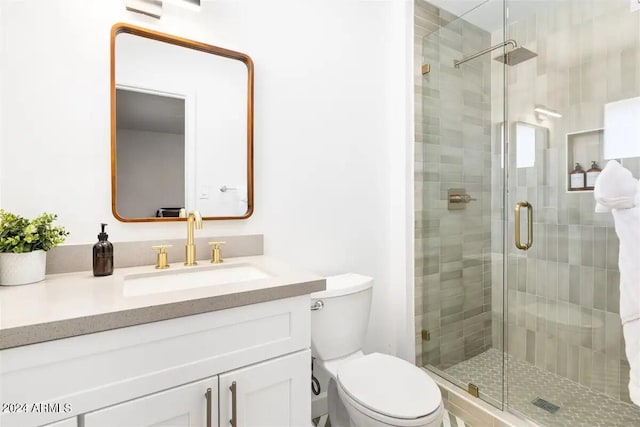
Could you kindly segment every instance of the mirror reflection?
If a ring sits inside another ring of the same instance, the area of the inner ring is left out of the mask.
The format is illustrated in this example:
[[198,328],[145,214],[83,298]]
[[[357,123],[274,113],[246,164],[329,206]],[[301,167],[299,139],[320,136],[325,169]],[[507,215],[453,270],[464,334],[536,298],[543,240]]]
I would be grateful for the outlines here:
[[249,57],[239,53],[118,23],[112,32],[112,203],[114,215],[122,221],[150,221],[175,220],[182,208],[188,211],[199,210],[205,219],[222,219],[245,218],[252,214],[252,64]]
[[117,177],[118,213],[125,218],[164,217],[177,217],[181,208],[185,207],[185,112],[185,100],[181,98],[148,93],[125,89],[116,89],[117,121],[116,133],[118,173]]

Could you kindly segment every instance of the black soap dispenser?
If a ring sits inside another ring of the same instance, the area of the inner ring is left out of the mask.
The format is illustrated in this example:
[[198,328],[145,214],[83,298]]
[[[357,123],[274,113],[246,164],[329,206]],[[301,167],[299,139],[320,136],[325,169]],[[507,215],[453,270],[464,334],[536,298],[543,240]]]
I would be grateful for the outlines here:
[[107,276],[113,274],[113,245],[107,240],[108,236],[105,231],[106,224],[101,222],[101,232],[98,236],[98,242],[93,247],[93,272],[94,276]]

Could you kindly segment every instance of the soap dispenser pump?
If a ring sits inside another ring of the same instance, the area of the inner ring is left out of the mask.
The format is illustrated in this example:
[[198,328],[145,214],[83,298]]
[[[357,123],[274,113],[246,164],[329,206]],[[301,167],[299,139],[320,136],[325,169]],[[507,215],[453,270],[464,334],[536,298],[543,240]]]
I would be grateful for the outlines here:
[[98,234],[98,242],[93,247],[93,272],[94,276],[107,276],[113,274],[113,245],[107,240],[108,236],[105,231],[106,223],[101,223],[101,233]]

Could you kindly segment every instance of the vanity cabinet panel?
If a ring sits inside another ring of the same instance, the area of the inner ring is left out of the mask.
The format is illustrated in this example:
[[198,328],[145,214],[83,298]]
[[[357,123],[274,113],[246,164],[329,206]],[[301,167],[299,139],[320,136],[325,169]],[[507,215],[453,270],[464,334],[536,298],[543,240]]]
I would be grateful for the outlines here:
[[311,417],[311,406],[309,389],[311,374],[311,352],[307,350],[261,363],[219,375],[220,393],[220,423],[224,426],[229,425],[235,413],[236,420],[235,427],[296,427],[309,425]]
[[78,427],[78,421],[77,417],[73,417],[68,419],[57,422],[56,422],[42,426],[43,427]]
[[218,388],[217,377],[208,379],[156,393],[124,403],[93,412],[84,415],[84,427],[104,427],[125,426],[148,427],[218,427]]
[[0,394],[6,402],[51,402],[71,405],[73,411],[68,414],[48,413],[0,414],[0,426],[5,427],[34,427],[57,421],[70,415],[79,415],[171,388],[263,361],[310,348],[310,324],[309,295],[293,297],[107,331],[8,349],[0,351]]

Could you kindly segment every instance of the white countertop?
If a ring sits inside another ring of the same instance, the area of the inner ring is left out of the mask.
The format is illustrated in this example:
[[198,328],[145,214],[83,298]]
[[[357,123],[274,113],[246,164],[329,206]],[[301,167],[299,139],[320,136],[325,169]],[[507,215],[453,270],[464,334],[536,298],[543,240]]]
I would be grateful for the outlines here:
[[[0,349],[8,348],[145,323],[312,293],[325,289],[325,279],[265,256],[227,258],[219,267],[226,268],[235,264],[249,264],[269,273],[270,277],[243,282],[229,283],[183,290],[167,291],[144,295],[127,296],[124,291],[125,277],[133,274],[158,272],[153,266],[145,266],[116,269],[112,276],[94,277],[91,271],[49,275],[41,282],[20,286],[0,287]],[[173,263],[168,271],[172,273],[213,268],[209,262],[200,261],[197,266],[186,267],[181,263]]]

